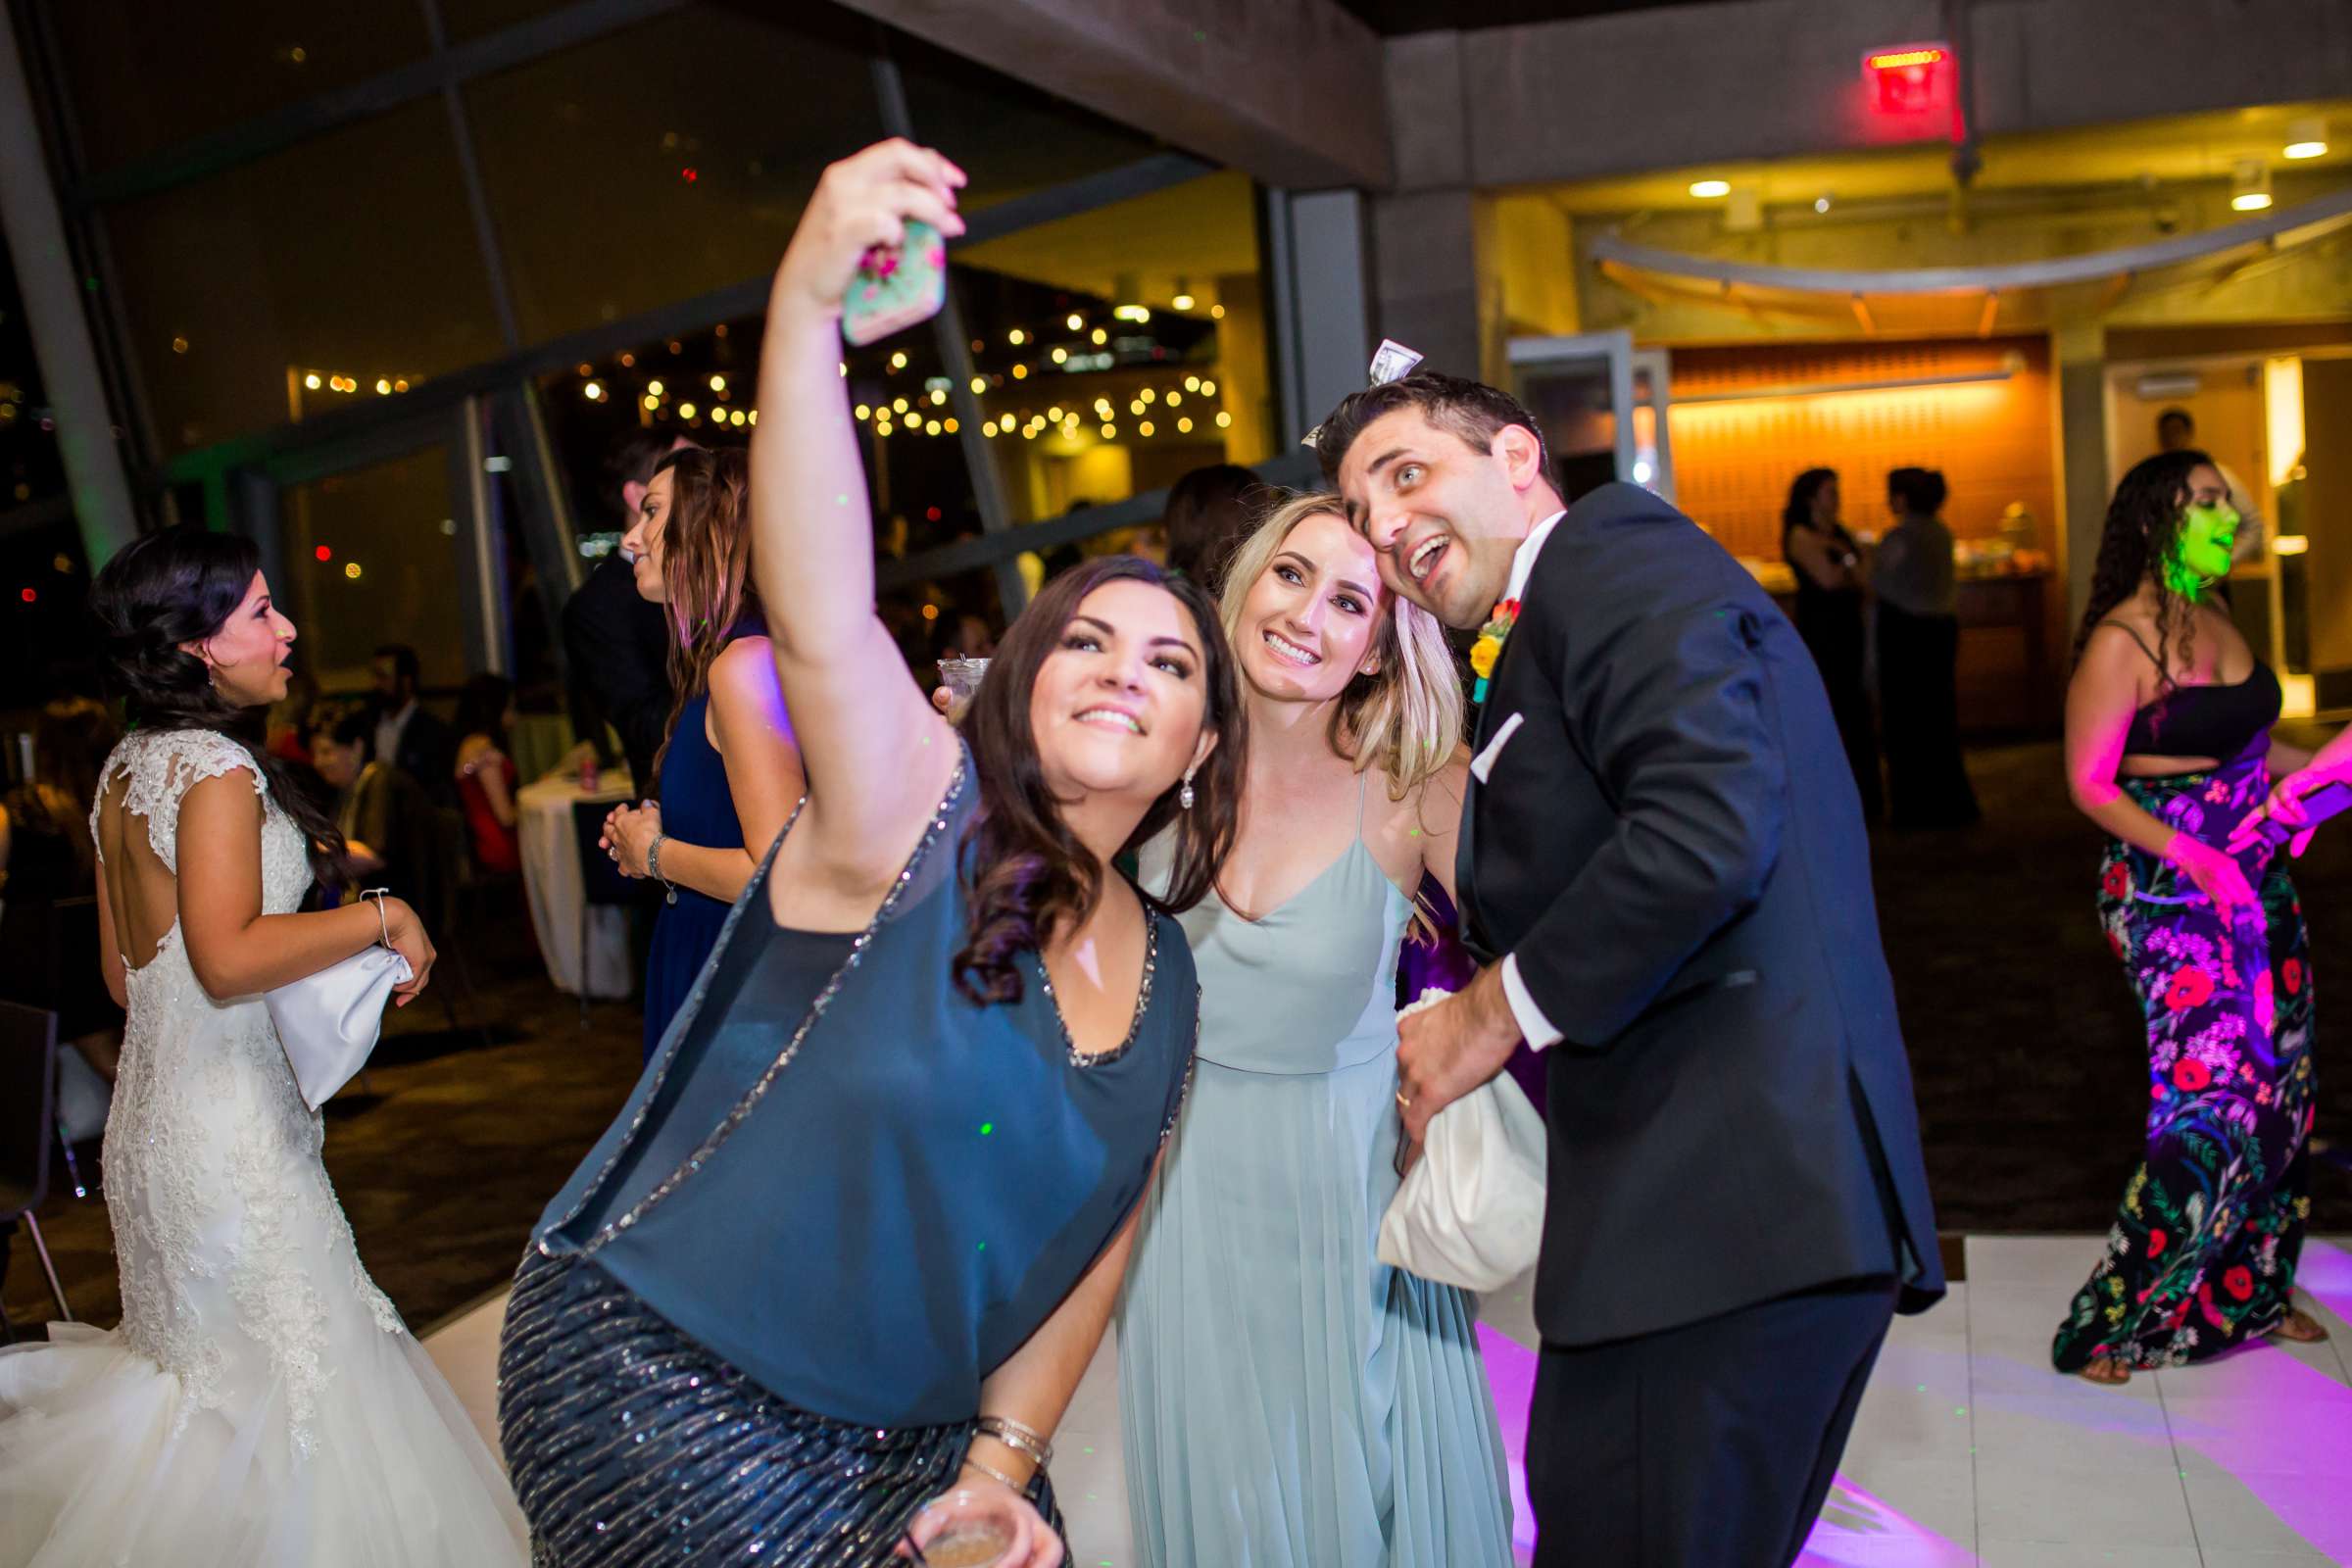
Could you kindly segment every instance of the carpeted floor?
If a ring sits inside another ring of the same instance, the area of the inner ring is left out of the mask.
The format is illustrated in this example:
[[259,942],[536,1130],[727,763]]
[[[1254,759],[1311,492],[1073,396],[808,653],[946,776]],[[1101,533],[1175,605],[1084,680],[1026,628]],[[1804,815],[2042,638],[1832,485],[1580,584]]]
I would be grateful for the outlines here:
[[[1978,749],[1970,759],[1987,820],[1962,834],[1882,837],[1875,846],[1881,916],[1912,1055],[1940,1226],[1949,1233],[2100,1232],[2136,1157],[2146,1098],[2139,1015],[2091,915],[2098,834],[2065,803],[2055,743]],[[626,1005],[600,1003],[583,1032],[575,1002],[553,991],[512,928],[468,942],[482,994],[459,1001],[464,1024],[487,1026],[489,1043],[423,1004],[394,1016],[366,1094],[356,1087],[330,1105],[326,1157],[368,1268],[420,1330],[507,1281],[536,1215],[617,1107],[637,1074],[639,1019]],[[2298,866],[2322,989],[2320,1141],[2352,1150],[2352,1066],[2331,1044],[2342,1037],[2328,983],[2350,952],[2338,934],[2352,927],[2352,829],[2337,827]],[[77,1316],[110,1325],[120,1314],[104,1203],[73,1199],[60,1168],[40,1216]],[[22,1327],[52,1315],[27,1244],[19,1237],[4,1287],[8,1316]],[[2315,1176],[2315,1229],[2352,1230],[2352,1174],[2323,1161]]]

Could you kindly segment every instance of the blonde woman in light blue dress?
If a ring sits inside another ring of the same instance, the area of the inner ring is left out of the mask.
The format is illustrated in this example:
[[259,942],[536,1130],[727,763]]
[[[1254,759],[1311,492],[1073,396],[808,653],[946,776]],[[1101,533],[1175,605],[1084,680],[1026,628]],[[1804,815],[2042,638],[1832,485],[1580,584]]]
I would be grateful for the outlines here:
[[[1505,1457],[1474,1330],[1475,1298],[1378,1262],[1377,1225],[1398,1183],[1395,991],[1398,949],[1425,870],[1450,893],[1464,781],[1459,677],[1436,621],[1382,590],[1371,550],[1326,496],[1304,496],[1281,506],[1236,553],[1220,608],[1245,679],[1250,752],[1239,841],[1213,893],[1182,918],[1201,980],[1200,1031],[1192,1095],[1146,1205],[1118,1317],[1123,1444],[1135,1553],[1153,1568],[1485,1568],[1512,1561]],[[1155,846],[1143,857],[1148,888],[1167,877]]]

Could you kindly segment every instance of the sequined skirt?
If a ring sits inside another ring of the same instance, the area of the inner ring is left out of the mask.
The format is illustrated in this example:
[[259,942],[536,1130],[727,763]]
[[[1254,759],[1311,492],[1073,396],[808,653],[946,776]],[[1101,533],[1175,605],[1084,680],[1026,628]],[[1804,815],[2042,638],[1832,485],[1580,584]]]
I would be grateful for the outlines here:
[[[730,1563],[845,1567],[888,1564],[915,1510],[955,1479],[973,1433],[969,1423],[884,1429],[852,1425],[795,1408],[688,1339],[588,1258],[544,1256],[534,1249],[523,1259],[509,1305],[500,1352],[499,1410],[503,1445],[516,1496],[533,1532],[534,1568],[645,1568]],[[1057,1532],[1062,1525],[1042,1471],[1030,1494]]]

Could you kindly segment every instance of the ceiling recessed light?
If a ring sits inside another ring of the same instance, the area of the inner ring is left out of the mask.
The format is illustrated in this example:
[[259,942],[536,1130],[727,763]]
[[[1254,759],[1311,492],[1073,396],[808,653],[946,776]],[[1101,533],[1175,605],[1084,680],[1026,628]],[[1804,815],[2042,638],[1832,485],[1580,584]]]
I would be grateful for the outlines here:
[[2248,191],[2233,196],[2231,204],[2233,210],[2241,212],[2251,212],[2265,210],[2273,206],[2273,196],[2267,192],[2257,191]]
[[1707,199],[1719,199],[1729,195],[1731,188],[1730,182],[1719,179],[1702,179],[1690,184],[1689,193],[1692,198]]
[[2290,160],[2308,160],[2325,156],[2328,151],[2328,143],[2322,139],[2288,143],[2283,150],[2283,156]]

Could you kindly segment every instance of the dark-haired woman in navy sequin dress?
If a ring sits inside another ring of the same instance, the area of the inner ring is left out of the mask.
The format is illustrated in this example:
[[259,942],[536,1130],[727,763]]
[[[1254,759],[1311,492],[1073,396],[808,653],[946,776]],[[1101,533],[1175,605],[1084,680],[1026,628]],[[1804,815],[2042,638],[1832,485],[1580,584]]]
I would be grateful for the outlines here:
[[[827,171],[778,273],[767,318],[753,463],[754,564],[808,781],[808,797],[731,912],[714,954],[627,1106],[543,1217],[508,1308],[500,1379],[504,1446],[542,1564],[874,1563],[965,1530],[1003,1537],[1002,1568],[1053,1568],[1064,1554],[1045,1465],[1056,1424],[1100,1341],[1126,1264],[1137,1207],[1182,1101],[1198,1026],[1198,989],[1177,912],[1205,894],[1232,837],[1243,762],[1237,674],[1201,592],[1132,557],[1096,561],[1053,582],[1009,631],[958,732],[931,710],[874,612],[870,523],[839,365],[838,314],[868,247],[899,242],[909,218],[953,235],[959,172],[935,154],[894,141]],[[1145,900],[1112,861],[1170,828],[1178,842],[1167,899]]]

